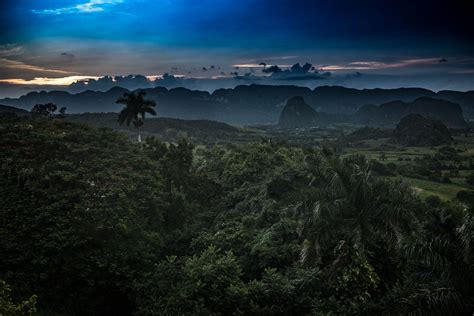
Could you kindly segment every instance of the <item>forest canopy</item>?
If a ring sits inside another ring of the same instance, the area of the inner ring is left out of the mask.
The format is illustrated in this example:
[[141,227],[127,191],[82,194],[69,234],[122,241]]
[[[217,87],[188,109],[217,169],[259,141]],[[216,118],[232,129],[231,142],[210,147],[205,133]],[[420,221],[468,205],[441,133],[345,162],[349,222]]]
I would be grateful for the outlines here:
[[140,146],[115,130],[94,128],[67,121],[60,117],[22,117],[2,113],[0,128],[0,200],[1,210],[0,233],[0,310],[24,303],[27,307],[15,309],[21,315],[36,312],[42,315],[224,315],[240,314],[275,315],[385,314],[470,315],[474,307],[473,214],[472,199],[466,198],[463,203],[420,198],[409,184],[399,178],[387,179],[373,172],[374,163],[359,154],[341,158],[330,149],[285,144],[266,139],[245,144],[195,145],[184,139],[171,144],[149,136]]

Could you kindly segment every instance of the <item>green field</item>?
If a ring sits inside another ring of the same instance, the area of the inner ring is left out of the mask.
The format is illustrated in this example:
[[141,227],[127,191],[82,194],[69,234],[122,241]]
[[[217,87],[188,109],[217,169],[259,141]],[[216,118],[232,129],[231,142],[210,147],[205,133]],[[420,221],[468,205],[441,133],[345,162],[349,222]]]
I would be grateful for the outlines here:
[[421,197],[425,197],[434,195],[439,197],[443,200],[451,200],[455,198],[457,193],[461,190],[466,189],[465,187],[454,183],[448,184],[440,183],[432,181],[412,178],[403,177],[407,182],[411,184],[414,189],[418,192]]
[[[432,157],[436,156],[441,148],[447,146],[425,147],[404,147],[393,143],[388,139],[378,139],[376,140],[368,140],[359,142],[351,147],[343,149],[342,157],[357,154],[363,154],[369,159],[378,161],[385,164],[393,163],[399,166],[416,165],[415,159],[422,159],[427,156]],[[452,200],[456,198],[456,194],[461,190],[473,190],[470,186],[466,184],[465,178],[474,171],[470,170],[456,170],[456,175],[450,175],[450,170],[441,170],[441,175],[445,176],[449,178],[450,183],[442,183],[438,181],[433,181],[427,178],[413,177],[406,175],[397,175],[404,179],[423,197],[434,195],[438,196],[443,200]],[[452,160],[441,160],[441,163],[458,167],[461,165],[466,165],[470,159],[474,159],[474,136],[465,137],[463,136],[455,136],[453,142],[448,146],[455,149],[458,157],[458,161]]]

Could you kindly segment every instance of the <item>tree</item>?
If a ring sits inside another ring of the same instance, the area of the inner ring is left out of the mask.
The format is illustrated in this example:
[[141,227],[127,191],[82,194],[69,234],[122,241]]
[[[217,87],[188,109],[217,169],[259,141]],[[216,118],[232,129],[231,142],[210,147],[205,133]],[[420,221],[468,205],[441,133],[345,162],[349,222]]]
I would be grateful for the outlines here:
[[[99,130],[56,120],[26,120],[31,124],[1,123],[0,152],[0,206],[0,278],[11,284],[14,291],[13,301],[25,300],[33,293],[38,294],[39,302],[38,307],[40,315],[131,315],[133,307],[129,295],[132,278],[154,267],[153,263],[158,261],[162,243],[162,229],[168,198],[163,196],[162,181],[156,164],[127,139],[107,129]],[[9,313],[0,311],[0,315],[13,315]]]
[[320,175],[323,179],[319,198],[314,205],[306,210],[302,232],[305,242],[302,253],[302,260],[320,262],[322,250],[334,247],[334,242],[338,240],[350,240],[352,245],[357,249],[363,250],[371,245],[378,237],[388,240],[390,245],[396,243],[399,232],[410,221],[412,216],[408,210],[411,208],[411,193],[409,188],[400,183],[381,180],[371,175],[371,165],[361,156],[354,156],[342,161],[338,159],[322,159],[320,163]]
[[20,316],[33,315],[36,311],[36,304],[37,298],[35,294],[28,299],[16,304],[12,302],[11,293],[11,289],[9,285],[4,281],[0,279],[0,315],[9,315],[16,316],[16,315]]
[[474,307],[472,299],[474,292],[472,285],[474,281],[474,257],[473,253],[474,221],[471,211],[463,207],[442,208],[438,209],[429,209],[423,230],[414,238],[409,238],[405,241],[402,249],[408,263],[405,275],[406,280],[400,295],[396,300],[404,302],[399,306],[403,309],[397,314],[456,315],[471,315]]
[[154,101],[145,99],[146,92],[142,91],[135,93],[126,93],[115,102],[118,104],[123,104],[126,106],[119,114],[118,120],[121,126],[124,122],[128,127],[132,121],[137,131],[137,138],[139,143],[141,143],[141,136],[140,127],[144,125],[145,114],[148,113],[152,115],[156,115],[156,111],[152,108],[156,106],[156,103]]
[[[57,105],[56,105],[52,103],[47,103],[45,104],[37,104],[32,108],[31,112],[34,117],[49,117],[53,115],[57,109]],[[63,114],[62,111],[61,114]]]
[[64,117],[66,113],[67,108],[65,107],[61,107],[59,110],[59,115],[61,118],[65,118]]
[[466,184],[473,186],[474,186],[474,173],[469,174],[468,176],[466,176],[465,180]]

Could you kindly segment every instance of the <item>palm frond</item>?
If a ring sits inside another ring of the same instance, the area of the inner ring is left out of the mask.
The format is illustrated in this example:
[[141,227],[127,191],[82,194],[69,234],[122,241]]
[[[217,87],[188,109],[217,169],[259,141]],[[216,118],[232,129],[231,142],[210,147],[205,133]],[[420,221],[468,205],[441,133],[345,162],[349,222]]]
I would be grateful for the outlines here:
[[[119,114],[118,120],[121,125],[125,123],[128,127],[133,121],[133,125],[137,128],[143,125],[143,121],[145,118],[145,113],[148,113],[152,115],[156,115],[156,111],[152,108],[157,104],[152,100],[145,100],[144,97],[146,95],[145,91],[139,91],[137,92],[126,93],[115,102],[118,104],[124,104],[125,107]],[[138,117],[141,116],[141,118]]]

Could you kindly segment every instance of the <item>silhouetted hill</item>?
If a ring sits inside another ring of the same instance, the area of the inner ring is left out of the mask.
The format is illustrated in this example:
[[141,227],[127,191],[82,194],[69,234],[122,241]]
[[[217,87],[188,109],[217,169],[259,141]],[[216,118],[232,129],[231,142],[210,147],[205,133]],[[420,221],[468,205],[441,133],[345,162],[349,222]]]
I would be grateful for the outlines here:
[[[220,122],[208,120],[187,120],[162,117],[158,118],[147,118],[142,130],[145,136],[149,134],[157,135],[165,141],[176,141],[181,137],[185,137],[197,142],[215,142],[227,140],[237,141],[241,138],[247,138],[252,137],[252,133],[248,131]],[[120,126],[117,120],[117,113],[84,113],[80,114],[67,115],[66,119],[71,121],[78,122],[95,127],[101,128],[102,127],[126,131],[134,134],[136,130],[132,127]]]
[[296,128],[319,127],[324,127],[331,124],[344,122],[348,122],[349,118],[347,115],[322,112],[318,112],[308,105],[302,97],[298,96],[299,97],[294,97],[288,100],[280,115],[278,127],[283,128]]
[[307,102],[318,110],[330,113],[339,113],[350,114],[356,111],[362,106],[368,104],[381,104],[397,100],[406,102],[410,102],[422,96],[431,96],[436,94],[432,91],[419,88],[380,89],[361,89],[363,90],[334,86],[322,86],[314,89],[315,103],[313,105],[313,99],[308,99]]
[[452,138],[448,128],[440,121],[426,118],[418,114],[409,114],[402,118],[394,131],[394,140],[399,143],[406,146],[435,146],[451,142]]
[[464,115],[464,117],[470,119],[474,118],[474,91],[461,92],[457,91],[453,91],[443,90],[445,91],[440,91],[436,94],[436,98],[449,101],[461,105]]
[[399,101],[394,101],[382,104],[380,106],[368,105],[361,107],[352,117],[354,123],[375,126],[391,125],[395,124],[403,117],[411,113],[416,113],[431,119],[439,120],[448,126],[453,127],[466,127],[461,107],[457,104],[448,101],[426,97],[421,97],[410,103]]
[[[297,96],[303,97],[306,103],[320,113],[349,115],[356,112],[363,106],[369,104],[379,105],[393,101],[412,102],[421,97],[428,97],[446,100],[459,103],[464,110],[468,114],[467,118],[474,118],[474,92],[442,91],[438,93],[424,89],[412,88],[390,89],[366,89],[360,90],[334,86],[328,86],[318,87],[313,90],[303,87],[291,86],[244,85],[229,89],[220,89],[211,94],[207,92],[186,89],[182,88],[168,89],[161,87],[145,89],[147,96],[157,101],[157,111],[160,116],[188,119],[208,119],[237,124],[275,124],[278,120],[280,114],[288,99]],[[115,104],[116,99],[129,90],[121,88],[113,88],[105,92],[87,91],[76,94],[58,91],[44,92],[33,92],[16,99],[2,99],[0,103],[29,110],[36,104],[52,102],[67,107],[68,113],[98,112],[117,112],[121,109],[120,105]]]
[[305,103],[304,99],[300,96],[289,99],[287,103],[283,109],[280,116],[278,125],[283,128],[311,127],[315,126],[317,121],[318,114],[312,107]]
[[28,115],[29,113],[29,112],[23,109],[18,108],[11,106],[4,105],[0,105],[0,113],[4,112],[8,112],[15,113],[21,115]]

